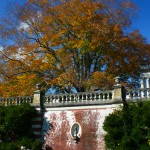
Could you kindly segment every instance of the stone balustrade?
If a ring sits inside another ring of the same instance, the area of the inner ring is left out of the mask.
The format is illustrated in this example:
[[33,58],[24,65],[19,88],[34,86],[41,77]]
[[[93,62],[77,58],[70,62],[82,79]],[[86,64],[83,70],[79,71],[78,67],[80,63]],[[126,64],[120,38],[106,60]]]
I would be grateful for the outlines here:
[[46,94],[43,98],[43,103],[46,104],[52,105],[55,104],[69,104],[69,103],[71,104],[76,103],[74,104],[80,103],[97,102],[102,103],[110,101],[114,100],[113,99],[113,91],[109,90],[111,91],[95,92],[89,92],[77,93],[63,94],[59,94],[51,95],[53,94],[47,95]]
[[[86,92],[59,94],[51,94],[42,96],[40,90],[35,91],[34,96],[15,97],[7,98],[0,98],[0,106],[19,105],[24,102],[29,103],[34,106],[46,106],[51,107],[60,106],[70,105],[68,106],[83,105],[88,105],[114,103],[121,103],[123,99],[122,94],[122,89],[121,91],[122,86],[118,85],[114,87],[114,90],[101,91],[91,92]],[[150,99],[150,88],[142,88],[144,89],[138,88],[140,89],[126,89],[126,95],[125,97],[127,101],[133,100],[144,99]]]
[[16,97],[4,98],[0,98],[0,106],[5,106],[14,105],[18,105],[22,103],[33,103],[33,96],[24,96],[22,97]]
[[150,88],[141,88],[137,89],[131,89],[127,90],[126,94],[126,98],[127,100],[138,99],[149,99],[150,97]]

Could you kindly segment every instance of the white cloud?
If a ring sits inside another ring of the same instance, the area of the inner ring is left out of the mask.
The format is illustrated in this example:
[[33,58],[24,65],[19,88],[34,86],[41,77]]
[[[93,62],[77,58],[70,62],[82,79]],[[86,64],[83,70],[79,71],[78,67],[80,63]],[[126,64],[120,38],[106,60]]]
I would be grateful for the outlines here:
[[18,49],[17,53],[12,55],[11,58],[14,59],[18,60],[25,59],[26,56],[23,54],[23,48],[18,48]]
[[28,30],[29,28],[28,24],[23,22],[22,21],[18,27],[18,30],[23,30],[21,29],[25,30]]
[[0,51],[3,51],[4,47],[3,49],[3,46],[0,46]]

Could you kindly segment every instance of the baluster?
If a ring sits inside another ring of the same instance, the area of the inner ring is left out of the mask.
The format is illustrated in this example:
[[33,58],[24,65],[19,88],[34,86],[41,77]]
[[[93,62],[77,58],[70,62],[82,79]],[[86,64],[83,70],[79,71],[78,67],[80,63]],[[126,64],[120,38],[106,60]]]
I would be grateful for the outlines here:
[[68,102],[68,95],[66,95],[66,101],[64,102]]
[[78,101],[78,97],[75,93],[74,98],[74,102],[77,102]]
[[92,101],[92,93],[88,93],[88,101]]
[[141,93],[141,97],[144,98],[144,90],[142,88]]
[[62,103],[62,96],[59,96],[59,103]]
[[92,93],[89,93],[89,100],[92,101],[92,100],[93,96],[92,98]]
[[23,103],[26,103],[27,101],[27,99],[23,97],[22,100],[23,98]]
[[66,100],[66,96],[65,95],[63,96],[64,98],[63,97],[64,101],[63,101],[65,104]]
[[139,96],[139,90],[137,90],[136,93],[136,97],[138,100]]
[[28,103],[31,103],[31,99],[32,98],[28,97]]
[[137,93],[137,97],[139,100],[140,96],[140,90],[138,88]]
[[53,99],[53,103],[56,103],[56,96],[52,96]]
[[6,101],[5,106],[8,106],[8,99],[6,97]]
[[69,102],[73,101],[71,99],[71,95],[68,95],[69,99]]
[[16,101],[16,105],[19,105],[19,98],[17,98]]
[[7,106],[9,106],[9,99],[7,99]]
[[51,103],[52,101],[51,102],[51,97],[49,96],[45,96],[43,99],[44,103]]
[[104,94],[105,96],[104,100],[107,100],[107,96],[108,98],[107,93]]
[[99,93],[96,93],[96,102],[99,98]]
[[19,104],[22,104],[23,101],[22,98],[19,98]]
[[23,102],[26,103],[27,103],[27,98],[23,98]]
[[7,100],[3,99],[3,105],[6,106],[6,101]]
[[47,96],[46,99],[46,103],[53,103],[53,100],[51,95],[49,96]]
[[58,101],[57,96],[55,96],[55,103],[59,102]]
[[29,104],[31,103],[30,99],[31,98],[27,97],[27,100]]
[[68,94],[66,97],[66,102],[69,102],[70,101],[69,96]]
[[149,97],[149,91],[150,90],[146,89],[146,97]]
[[129,93],[129,98],[132,99],[133,99],[133,94],[131,90]]
[[109,93],[109,100],[113,99],[112,98],[112,93]]
[[103,102],[105,99],[105,93],[102,93],[103,97],[102,95],[103,98],[102,99]]
[[51,94],[50,96],[47,97],[47,103],[50,103],[48,102],[53,103],[53,99]]
[[82,101],[82,95],[80,93],[78,96],[79,99],[77,100]]
[[10,100],[10,104],[13,105],[13,101],[15,100],[15,98],[13,99],[13,98]]
[[85,94],[81,93],[81,97],[82,97],[81,101],[84,101],[84,95]]
[[31,99],[31,103],[33,103],[33,96]]
[[147,91],[148,90],[144,89],[144,98],[147,97]]
[[11,102],[10,100],[12,99],[8,98],[6,99],[7,101],[7,106],[9,106]]
[[91,100],[90,93],[87,93],[87,101],[90,101]]
[[51,97],[52,103],[55,103],[55,97],[52,95]]
[[75,95],[70,96],[72,97],[72,102],[75,102]]
[[103,96],[101,92],[100,94],[100,100],[104,99],[103,98]]
[[97,100],[96,99],[96,93],[93,93],[93,101]]
[[81,92],[80,97],[80,101],[83,101],[84,98]]
[[77,94],[76,93],[77,102],[81,101],[80,100],[80,96]]
[[150,97],[150,89],[148,89],[148,97]]
[[77,99],[79,103],[80,100],[80,95],[77,95]]
[[133,98],[131,99],[135,99],[136,97],[136,91],[131,92],[133,93]]
[[85,94],[84,98],[86,98],[83,100],[88,101],[88,94]]
[[98,100],[102,99],[101,98],[100,93],[98,93]]
[[58,96],[54,97],[56,98],[56,103],[59,103],[59,97]]
[[64,101],[64,96],[62,94],[61,99],[62,97],[62,104]]
[[55,98],[52,94],[50,97],[49,95],[49,102],[51,103],[55,103]]

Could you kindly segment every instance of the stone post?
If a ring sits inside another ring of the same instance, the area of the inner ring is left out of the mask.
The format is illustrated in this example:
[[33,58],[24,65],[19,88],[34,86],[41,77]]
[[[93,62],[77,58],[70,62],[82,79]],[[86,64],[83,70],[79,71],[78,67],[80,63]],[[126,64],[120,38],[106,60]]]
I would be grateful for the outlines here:
[[143,90],[144,86],[144,78],[143,77],[139,80],[141,80],[141,87]]
[[149,78],[147,76],[146,81],[146,88],[149,88]]
[[121,78],[117,77],[115,79],[116,84],[112,87],[114,87],[114,98],[113,96],[114,102],[121,102],[125,101],[126,97],[126,95],[125,88],[121,85],[119,79]]
[[117,84],[119,85],[114,85],[114,101],[117,102],[121,102],[122,100],[122,88],[121,84]]
[[38,90],[34,91],[33,105],[38,106],[42,105],[41,104],[41,85],[40,84],[36,84],[36,89]]

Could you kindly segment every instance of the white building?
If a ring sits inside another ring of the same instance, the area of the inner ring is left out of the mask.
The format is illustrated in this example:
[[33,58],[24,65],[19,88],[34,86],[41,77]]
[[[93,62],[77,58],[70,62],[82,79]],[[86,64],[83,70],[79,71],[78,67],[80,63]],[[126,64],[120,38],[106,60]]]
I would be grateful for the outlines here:
[[142,94],[144,94],[141,96],[148,97],[150,96],[150,65],[145,65],[147,66],[141,66],[141,68],[142,72],[140,76],[141,84],[141,90],[143,90]]

